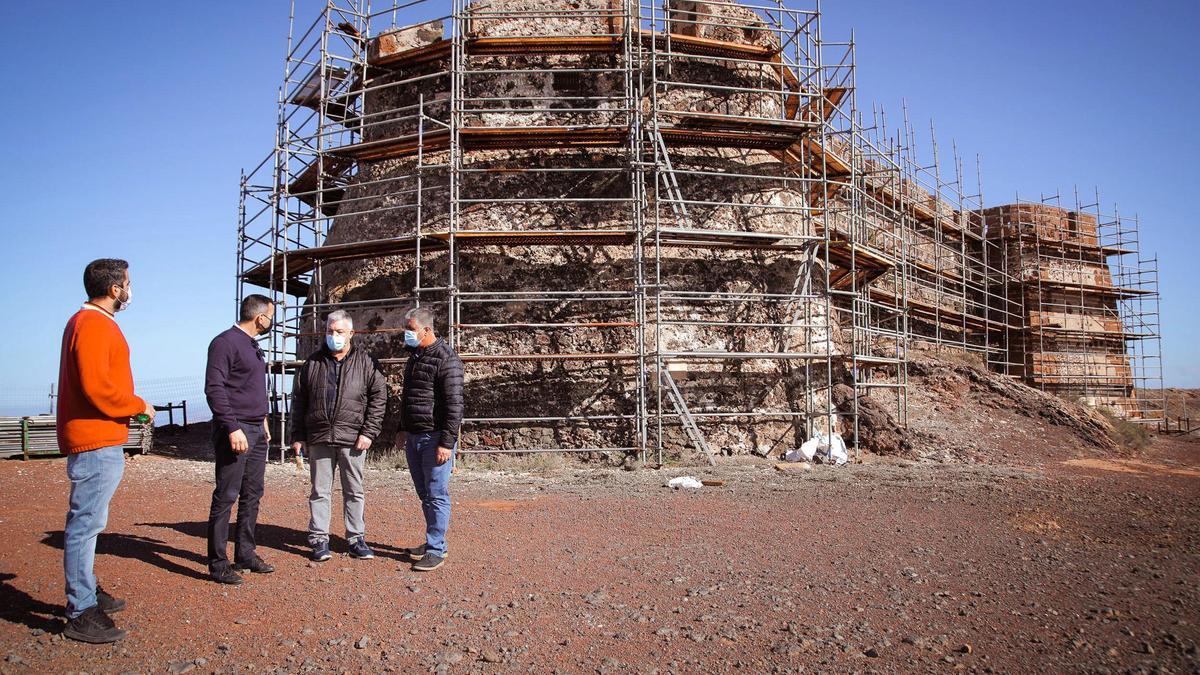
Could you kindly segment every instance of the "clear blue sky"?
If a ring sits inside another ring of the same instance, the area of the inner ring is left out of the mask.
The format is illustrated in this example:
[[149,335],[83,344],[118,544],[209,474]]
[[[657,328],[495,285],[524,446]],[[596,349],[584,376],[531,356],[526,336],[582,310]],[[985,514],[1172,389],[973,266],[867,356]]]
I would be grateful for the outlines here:
[[[133,348],[135,376],[145,380],[201,377],[207,340],[233,320],[235,224],[238,170],[255,165],[270,149],[288,22],[287,2],[5,2],[0,9],[0,23],[9,27],[1,83],[4,89],[2,182],[7,206],[0,215],[5,252],[0,281],[12,314],[0,360],[0,390],[39,390],[55,380],[61,327],[82,299],[81,270],[92,258],[110,256],[130,259],[136,300],[120,320]],[[894,118],[904,99],[918,127],[935,118],[944,146],[954,137],[965,155],[982,154],[987,202],[1006,203],[1018,191],[1027,195],[1099,186],[1105,200],[1142,216],[1144,249],[1159,253],[1167,385],[1200,387],[1199,321],[1192,297],[1200,290],[1195,222],[1200,99],[1194,40],[1200,32],[1200,4],[1195,1],[1126,3],[1109,0],[986,3],[825,0],[825,37],[839,40],[856,31],[860,107],[878,100]]]

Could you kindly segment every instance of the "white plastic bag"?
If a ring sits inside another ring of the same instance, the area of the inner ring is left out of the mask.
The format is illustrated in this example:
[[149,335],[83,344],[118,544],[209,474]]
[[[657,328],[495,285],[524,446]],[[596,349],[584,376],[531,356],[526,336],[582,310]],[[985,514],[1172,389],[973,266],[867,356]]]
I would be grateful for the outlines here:
[[694,477],[690,476],[683,476],[670,479],[667,483],[668,487],[678,489],[682,488],[697,489],[702,487],[702,483]]
[[848,460],[848,455],[847,448],[840,434],[834,433],[830,439],[828,450],[829,458],[835,465],[840,466],[846,464]]
[[847,448],[840,434],[834,433],[831,437],[821,433],[817,433],[811,438],[803,443],[800,448],[789,452],[785,456],[785,460],[791,462],[810,461],[819,453],[824,459],[838,466],[844,465],[848,460]]
[[811,461],[816,453],[822,437],[817,437],[811,438],[803,443],[800,448],[788,452],[785,456],[785,460],[789,462],[807,462]]

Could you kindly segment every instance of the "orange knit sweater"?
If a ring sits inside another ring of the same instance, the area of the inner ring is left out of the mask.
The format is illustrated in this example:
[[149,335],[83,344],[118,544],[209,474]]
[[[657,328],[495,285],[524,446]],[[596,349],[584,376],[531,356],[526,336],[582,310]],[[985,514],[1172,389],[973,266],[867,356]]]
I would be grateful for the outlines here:
[[64,330],[60,359],[57,425],[58,446],[63,453],[72,454],[126,443],[128,437],[128,418],[144,411],[147,404],[134,394],[129,347],[113,316],[98,306],[88,304],[71,317]]

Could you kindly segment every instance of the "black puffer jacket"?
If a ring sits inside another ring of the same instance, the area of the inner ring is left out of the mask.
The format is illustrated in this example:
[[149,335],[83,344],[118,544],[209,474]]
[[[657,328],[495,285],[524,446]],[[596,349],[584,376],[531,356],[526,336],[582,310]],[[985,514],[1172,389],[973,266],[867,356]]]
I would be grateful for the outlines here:
[[441,433],[440,445],[452,449],[458,441],[464,408],[463,399],[464,370],[462,362],[454,350],[440,337],[436,342],[421,350],[410,350],[410,356],[406,364],[403,383],[401,420],[400,427],[402,431],[416,433],[437,431]]
[[327,405],[328,375],[335,361],[331,353],[323,347],[310,356],[294,378],[291,406],[292,441],[341,446],[352,446],[360,434],[374,440],[381,432],[387,397],[386,379],[377,361],[365,350],[353,347],[341,363],[337,397],[332,412]]

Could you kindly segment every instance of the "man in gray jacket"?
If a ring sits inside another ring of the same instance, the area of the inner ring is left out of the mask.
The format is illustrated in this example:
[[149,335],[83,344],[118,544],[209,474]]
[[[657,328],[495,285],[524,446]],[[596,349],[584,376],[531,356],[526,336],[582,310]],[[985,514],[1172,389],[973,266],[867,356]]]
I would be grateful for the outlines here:
[[340,470],[346,535],[350,556],[361,560],[375,557],[365,540],[363,477],[366,453],[381,430],[387,399],[386,380],[377,361],[363,349],[352,347],[353,321],[347,312],[339,310],[328,315],[324,345],[309,357],[294,378],[291,406],[293,447],[298,453],[306,451],[309,458],[311,480],[309,538],[314,562],[330,559],[329,531],[334,470]]

